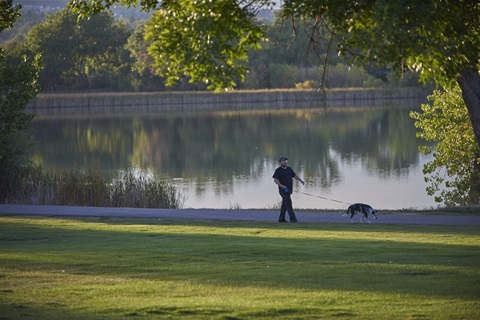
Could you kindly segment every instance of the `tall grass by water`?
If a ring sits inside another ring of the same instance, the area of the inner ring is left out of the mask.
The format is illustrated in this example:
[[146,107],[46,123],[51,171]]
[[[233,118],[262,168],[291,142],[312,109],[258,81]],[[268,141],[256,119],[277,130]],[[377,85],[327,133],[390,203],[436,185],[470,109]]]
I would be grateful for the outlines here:
[[84,171],[80,170],[63,170],[49,171],[38,168],[32,170],[28,173],[20,176],[9,186],[9,190],[3,190],[1,202],[6,203],[76,206],[117,207],[152,208],[181,208],[185,199],[173,186],[166,181],[155,176],[148,176],[144,173],[136,172],[130,169],[119,173],[117,177],[112,178],[107,174],[99,170]]
[[480,315],[480,247],[480,232],[477,226],[440,226],[340,224],[284,224],[261,222],[94,218],[36,218],[0,217],[0,315],[5,319],[294,319],[478,319]]

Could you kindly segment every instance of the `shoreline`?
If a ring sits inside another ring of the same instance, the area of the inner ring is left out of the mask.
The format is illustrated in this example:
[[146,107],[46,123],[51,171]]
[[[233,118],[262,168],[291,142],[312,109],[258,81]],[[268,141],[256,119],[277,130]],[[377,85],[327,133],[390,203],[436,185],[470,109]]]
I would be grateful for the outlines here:
[[364,106],[382,105],[397,101],[423,101],[428,94],[425,89],[416,87],[407,88],[358,88],[330,89],[323,94],[317,90],[280,89],[272,90],[235,91],[218,93],[210,92],[144,92],[140,93],[128,92],[86,93],[40,93],[27,107],[25,111],[41,115],[74,114],[89,113],[162,112],[208,111],[231,110],[252,110],[308,108]]

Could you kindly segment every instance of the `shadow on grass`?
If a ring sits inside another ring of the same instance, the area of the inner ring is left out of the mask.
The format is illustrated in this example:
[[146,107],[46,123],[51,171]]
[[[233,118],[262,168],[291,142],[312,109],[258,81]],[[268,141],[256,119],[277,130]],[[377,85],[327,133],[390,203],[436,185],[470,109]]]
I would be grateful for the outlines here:
[[[480,293],[480,281],[478,243],[479,228],[473,227],[445,226],[413,226],[326,224],[278,224],[261,222],[203,221],[99,218],[71,219],[18,219],[12,218],[0,225],[1,279],[9,279],[11,269],[14,274],[42,274],[47,280],[60,272],[65,275],[119,279],[123,282],[134,281],[187,281],[209,286],[247,288],[260,286],[265,288],[310,291],[337,291],[379,294],[404,294],[476,301]],[[17,289],[10,278],[0,293],[1,300],[8,301]],[[25,304],[18,304],[14,309],[28,316],[30,309],[41,310]],[[147,309],[141,312],[167,313],[173,310]],[[210,311],[206,310],[198,316],[208,316]],[[0,310],[12,306],[0,305]],[[48,305],[49,309],[57,309],[55,305]]]
[[219,227],[227,229],[246,228],[266,228],[276,230],[308,230],[331,231],[366,232],[374,234],[381,233],[399,233],[397,232],[410,233],[443,234],[452,232],[456,235],[480,235],[480,229],[478,226],[448,225],[432,225],[384,224],[350,223],[346,220],[345,223],[321,223],[323,222],[295,223],[297,224],[272,222],[241,220],[190,220],[178,219],[174,220],[168,219],[156,219],[142,218],[138,219],[128,218],[102,217],[96,217],[92,218],[62,218],[66,220],[77,220],[86,223],[107,223],[113,225],[153,225],[176,226],[209,227]]

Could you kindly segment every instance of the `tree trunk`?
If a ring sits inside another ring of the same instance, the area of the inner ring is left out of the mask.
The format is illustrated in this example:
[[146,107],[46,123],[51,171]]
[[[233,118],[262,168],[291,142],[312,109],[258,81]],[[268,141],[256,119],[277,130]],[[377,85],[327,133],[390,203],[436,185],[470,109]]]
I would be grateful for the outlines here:
[[[470,189],[468,195],[468,200],[469,204],[478,205],[480,204],[480,163],[476,162],[474,162],[474,167],[473,172],[471,178]],[[480,158],[479,154],[475,155],[477,159]]]
[[457,81],[460,86],[462,93],[463,98],[465,103],[468,110],[474,133],[476,137],[477,143],[480,148],[480,75],[477,69],[472,68],[463,71],[458,78]]
[[[468,69],[461,73],[457,81],[459,83],[464,101],[468,110],[474,133],[476,137],[477,143],[480,147],[480,75],[477,69]],[[474,160],[474,167],[471,179],[471,184],[469,194],[469,204],[480,204],[480,163]],[[476,154],[475,158],[480,160],[480,155]]]

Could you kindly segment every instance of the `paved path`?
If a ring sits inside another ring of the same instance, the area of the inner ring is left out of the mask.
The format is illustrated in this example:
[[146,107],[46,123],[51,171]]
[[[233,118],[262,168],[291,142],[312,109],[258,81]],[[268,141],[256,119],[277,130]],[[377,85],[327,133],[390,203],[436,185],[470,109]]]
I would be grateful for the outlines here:
[[[117,208],[81,207],[67,206],[49,206],[27,205],[0,205],[0,216],[7,216],[11,215],[22,216],[39,216],[60,217],[64,216],[73,217],[102,217],[135,218],[176,219],[203,220],[231,220],[254,221],[267,221],[276,222],[278,217],[278,213],[274,211],[262,210],[233,210],[211,209],[163,209]],[[381,215],[381,212],[378,219],[373,223],[386,224],[438,225],[480,225],[480,216],[456,216],[434,215],[400,214],[395,214]],[[349,223],[348,218],[342,217],[342,213],[306,212],[297,212],[297,217],[300,223]],[[360,220],[357,215],[354,219],[356,223]]]

